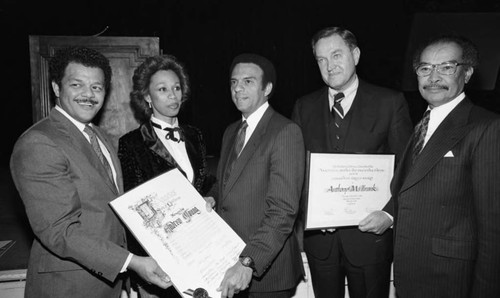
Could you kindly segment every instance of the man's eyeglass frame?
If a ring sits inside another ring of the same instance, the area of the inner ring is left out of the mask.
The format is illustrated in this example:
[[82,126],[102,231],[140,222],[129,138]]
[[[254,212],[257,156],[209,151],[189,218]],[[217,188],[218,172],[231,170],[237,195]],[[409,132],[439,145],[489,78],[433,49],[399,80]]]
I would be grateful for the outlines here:
[[[431,74],[434,70],[435,69],[439,74],[446,75],[451,75],[455,74],[458,68],[458,66],[463,65],[469,65],[466,63],[461,63],[453,61],[447,61],[449,62],[445,62],[438,64],[433,64],[423,63],[417,66],[415,70],[417,76],[421,77],[425,77],[431,75]],[[426,71],[422,74],[422,67],[426,66],[424,67],[430,67],[430,70]],[[450,71],[446,69],[451,67]]]

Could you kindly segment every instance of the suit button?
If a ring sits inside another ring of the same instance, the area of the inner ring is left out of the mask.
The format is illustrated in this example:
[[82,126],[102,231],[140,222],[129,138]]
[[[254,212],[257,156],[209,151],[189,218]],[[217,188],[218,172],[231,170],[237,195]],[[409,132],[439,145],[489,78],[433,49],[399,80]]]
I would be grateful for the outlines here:
[[221,209],[219,209],[223,212],[226,212],[227,210],[227,208],[225,207],[221,207]]

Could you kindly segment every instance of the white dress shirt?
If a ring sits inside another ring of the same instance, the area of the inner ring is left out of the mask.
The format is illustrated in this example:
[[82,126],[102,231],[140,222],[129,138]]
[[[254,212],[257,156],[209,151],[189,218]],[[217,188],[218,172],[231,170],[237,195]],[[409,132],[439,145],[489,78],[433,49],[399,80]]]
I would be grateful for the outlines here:
[[[185,173],[188,180],[192,183],[194,176],[194,172],[187,153],[184,141],[177,142],[169,139],[169,140],[166,139],[167,131],[164,130],[164,128],[174,128],[179,127],[177,117],[172,125],[153,116],[151,116],[151,121],[156,124],[162,128],[153,127],[156,134],[166,148],[173,157],[178,164]],[[180,136],[176,136],[177,138]]]
[[423,148],[442,122],[448,115],[465,97],[465,93],[463,92],[454,99],[449,102],[437,107],[432,108],[432,109],[428,106],[427,110],[430,110],[430,117],[426,134],[424,141]]
[[355,75],[355,79],[354,81],[349,87],[342,91],[335,90],[331,88],[328,89],[329,93],[329,108],[331,112],[331,110],[334,104],[334,97],[337,93],[341,92],[344,93],[344,98],[340,103],[343,110],[343,114],[346,115],[350,109],[353,103],[354,99],[356,95],[359,84],[359,80],[356,74]]
[[245,140],[242,148],[242,152],[243,150],[254,131],[268,107],[269,107],[269,103],[267,101],[264,103],[255,111],[247,118],[245,118],[242,114],[242,121],[246,121],[248,125],[248,126],[245,132]]

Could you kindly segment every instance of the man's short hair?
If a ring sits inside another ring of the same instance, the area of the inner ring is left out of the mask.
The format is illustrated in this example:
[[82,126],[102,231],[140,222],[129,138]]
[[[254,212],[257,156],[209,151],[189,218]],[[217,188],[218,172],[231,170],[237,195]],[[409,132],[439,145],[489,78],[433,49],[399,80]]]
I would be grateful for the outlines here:
[[112,72],[108,59],[102,54],[96,50],[79,46],[73,47],[65,48],[58,50],[50,60],[49,65],[49,70],[50,80],[54,82],[59,86],[61,86],[61,82],[68,64],[72,62],[81,64],[87,67],[100,68],[104,74],[106,95],[110,89]]
[[475,68],[479,63],[479,55],[478,50],[476,46],[473,42],[466,38],[462,36],[456,35],[442,35],[430,39],[418,47],[414,54],[413,59],[413,66],[415,70],[420,64],[420,58],[423,51],[429,46],[438,44],[453,43],[457,44],[462,50],[462,61],[457,61],[461,63],[467,64],[467,67],[471,67]]
[[274,92],[276,85],[276,72],[273,63],[265,57],[256,54],[250,53],[244,53],[239,55],[234,58],[231,64],[230,71],[230,76],[234,68],[237,64],[242,63],[252,63],[258,66],[262,69],[263,73],[262,80],[263,90],[267,86],[268,82],[272,84],[272,88],[271,92],[268,97],[269,99]]
[[340,27],[329,27],[322,29],[313,35],[311,42],[313,53],[315,56],[315,46],[317,42],[321,39],[336,35],[340,36],[345,42],[351,51],[355,49],[358,45],[357,40],[354,34],[350,31],[344,28]]

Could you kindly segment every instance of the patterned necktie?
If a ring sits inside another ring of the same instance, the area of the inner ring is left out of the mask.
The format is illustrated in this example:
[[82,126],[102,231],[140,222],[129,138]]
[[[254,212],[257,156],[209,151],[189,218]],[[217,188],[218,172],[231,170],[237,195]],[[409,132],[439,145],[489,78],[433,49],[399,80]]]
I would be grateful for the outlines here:
[[114,183],[113,173],[110,165],[108,161],[101,150],[96,133],[93,128],[89,125],[85,125],[84,131],[89,137],[91,146],[106,170],[107,173],[112,182]]
[[228,159],[227,166],[224,177],[224,185],[227,180],[228,179],[233,167],[243,148],[244,143],[246,134],[246,129],[248,125],[246,121],[243,121],[240,125],[235,140],[234,145],[231,151],[230,155]]
[[340,128],[342,121],[344,118],[344,113],[343,109],[341,105],[341,101],[343,100],[345,96],[341,91],[334,96],[334,104],[331,111],[332,116],[334,117],[335,125],[338,128]]
[[423,148],[426,134],[427,133],[428,125],[430,118],[430,110],[427,110],[424,114],[423,118],[422,119],[417,125],[415,128],[414,141],[414,146],[412,156],[412,163],[413,163]]

